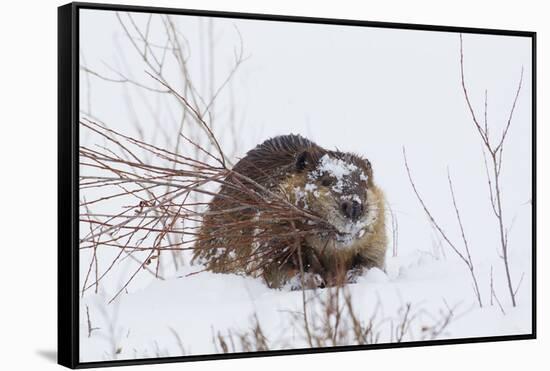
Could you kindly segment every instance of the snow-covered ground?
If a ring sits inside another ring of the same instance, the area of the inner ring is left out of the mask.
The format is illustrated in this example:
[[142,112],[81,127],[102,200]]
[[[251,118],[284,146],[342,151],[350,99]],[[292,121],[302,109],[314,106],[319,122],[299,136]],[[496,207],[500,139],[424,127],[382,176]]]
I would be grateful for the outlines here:
[[[81,302],[81,360],[86,361],[216,353],[222,351],[214,338],[216,334],[241,333],[251,331],[256,315],[271,350],[308,347],[301,321],[291,314],[303,312],[302,291],[269,290],[259,279],[225,274],[204,273],[186,276],[197,269],[187,268],[181,270],[176,277],[163,281],[155,281],[145,288],[126,295],[111,304],[106,304],[108,298],[101,295],[87,295]],[[405,257],[389,258],[387,273],[377,269],[370,270],[355,284],[347,285],[354,309],[366,326],[379,305],[375,321],[380,343],[395,341],[397,328],[403,317],[406,305],[411,304],[410,316],[416,315],[402,341],[432,339],[426,329],[439,324],[447,318],[449,308],[454,310],[449,323],[435,338],[439,339],[524,334],[531,332],[530,291],[530,277],[525,277],[524,287],[517,298],[522,305],[512,308],[502,286],[498,290],[505,314],[501,312],[497,304],[489,305],[489,267],[481,265],[478,273],[481,278],[482,296],[486,301],[485,307],[480,309],[475,298],[467,270],[459,261],[439,260],[428,254],[416,253]],[[331,291],[327,289],[305,291],[312,307],[307,307],[311,327],[320,324],[321,318],[316,318],[314,312],[323,310],[322,302]],[[90,337],[87,319],[87,308],[92,329]],[[235,340],[236,351],[242,351],[240,344]],[[357,344],[351,339],[349,344]]]
[[[502,174],[503,207],[509,238],[512,281],[518,288],[516,308],[511,305],[499,248],[497,224],[491,209],[480,139],[474,127],[460,87],[458,35],[450,33],[220,19],[211,22],[190,17],[173,17],[187,41],[185,53],[196,88],[204,97],[223,84],[242,42],[246,60],[217,97],[209,118],[233,161],[270,136],[298,132],[322,146],[355,152],[371,160],[376,183],[383,189],[398,225],[398,233],[390,240],[385,271],[373,269],[347,287],[356,313],[365,327],[374,316],[378,343],[394,341],[408,304],[412,318],[402,341],[430,339],[432,329],[451,319],[435,336],[439,339],[521,334],[531,333],[531,179],[531,41],[517,37],[464,35],[465,69],[474,107],[481,116],[487,88],[489,126],[492,133],[500,133],[508,116],[522,65],[525,69],[523,85],[505,147]],[[259,279],[206,272],[189,275],[202,269],[186,260],[176,272],[168,261],[162,268],[163,281],[142,270],[120,296],[108,303],[138,267],[143,256],[136,252],[134,257],[121,260],[101,283],[97,294],[90,288],[80,301],[80,353],[82,362],[103,360],[213,353],[223,351],[216,336],[234,337],[234,350],[243,350],[235,335],[250,331],[257,317],[270,349],[295,348],[309,346],[300,318],[303,307],[302,291],[269,290]],[[153,144],[173,149],[181,113],[171,97],[130,84],[114,82],[81,72],[81,116],[96,118],[124,134],[136,136],[138,131]],[[81,63],[114,81],[122,79],[117,70],[149,87],[158,87],[143,71],[150,70],[137,55],[113,12],[83,11],[81,22]],[[468,268],[433,230],[410,186],[402,159],[404,146],[415,182],[426,203],[451,240],[462,248],[460,233],[449,192],[446,170],[451,173],[484,307],[478,305]],[[318,316],[332,290],[306,291],[310,327],[315,328],[323,318]],[[166,37],[160,18],[153,17],[150,32],[154,51],[162,50]],[[102,246],[97,250],[99,275],[106,270],[118,251]],[[183,90],[176,66],[171,62],[166,64],[166,73],[177,88]],[[92,256],[90,250],[81,250],[81,281],[86,277]],[[108,145],[82,129],[81,145]],[[208,33],[215,39],[215,62],[209,70]],[[81,200],[101,196],[100,190],[81,191]],[[147,15],[133,15],[138,27],[146,27]],[[117,212],[122,204],[111,203],[104,212]],[[495,291],[503,310],[491,294],[491,271]],[[127,18],[122,17],[139,44],[139,38]],[[394,235],[388,216],[388,236]],[[394,243],[397,247],[397,256],[391,256]]]

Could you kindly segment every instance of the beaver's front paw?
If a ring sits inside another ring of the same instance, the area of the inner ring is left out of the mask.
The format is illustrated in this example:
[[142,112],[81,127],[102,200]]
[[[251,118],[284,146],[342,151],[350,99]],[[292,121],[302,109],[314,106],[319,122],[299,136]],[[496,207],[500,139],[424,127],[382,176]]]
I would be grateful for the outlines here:
[[289,289],[293,291],[305,289],[325,288],[325,282],[323,278],[318,274],[306,272],[303,276],[303,280],[300,273],[291,278],[286,285]]
[[355,268],[350,270],[346,273],[346,283],[357,283],[358,278],[364,274],[366,270],[358,268]]

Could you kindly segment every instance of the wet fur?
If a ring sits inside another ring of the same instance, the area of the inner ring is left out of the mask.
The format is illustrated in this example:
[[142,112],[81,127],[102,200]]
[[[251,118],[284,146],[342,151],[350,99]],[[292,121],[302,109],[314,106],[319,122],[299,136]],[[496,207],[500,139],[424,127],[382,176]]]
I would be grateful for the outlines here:
[[[304,283],[306,287],[330,286],[352,281],[366,269],[373,267],[383,267],[387,241],[385,229],[384,198],[382,191],[374,184],[372,169],[368,161],[354,154],[327,150],[298,135],[287,135],[269,139],[250,151],[232,168],[235,172],[242,174],[272,191],[284,196],[290,201],[300,206],[300,200],[295,199],[297,190],[305,190],[305,184],[315,183],[316,192],[305,192],[305,200],[311,210],[337,225],[345,221],[338,208],[340,198],[321,184],[321,179],[313,177],[322,157],[326,155],[353,165],[369,178],[364,182],[356,179],[344,190],[342,198],[348,194],[364,195],[365,205],[364,216],[368,222],[362,236],[354,239],[343,248],[336,240],[317,235],[309,235],[299,239],[300,248],[289,256],[285,255],[289,245],[295,244],[295,239],[274,238],[260,248],[265,250],[276,259],[248,258],[254,250],[254,229],[246,227],[236,236],[224,233],[227,223],[248,222],[259,215],[252,208],[233,213],[216,214],[216,211],[226,210],[240,206],[239,199],[246,203],[246,196],[228,186],[222,186],[209,205],[209,211],[214,212],[204,217],[195,248],[194,261],[204,263],[207,269],[216,272],[244,274],[263,277],[269,287],[278,288],[290,283],[296,289]],[[283,236],[291,227],[300,229],[300,225],[292,225],[282,222],[270,225],[270,235]],[[304,278],[300,277],[300,261],[306,274]],[[229,177],[225,180],[230,183],[236,180]]]

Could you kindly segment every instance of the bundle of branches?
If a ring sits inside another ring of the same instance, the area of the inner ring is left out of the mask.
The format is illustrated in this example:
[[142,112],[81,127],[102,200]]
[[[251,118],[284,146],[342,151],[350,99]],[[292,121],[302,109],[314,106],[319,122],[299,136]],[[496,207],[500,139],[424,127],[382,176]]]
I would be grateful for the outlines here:
[[[206,155],[207,161],[201,161],[124,134],[97,122],[85,118],[80,121],[80,127],[103,139],[106,145],[81,146],[79,151],[81,168],[80,191],[93,199],[81,198],[81,232],[80,250],[92,249],[93,253],[82,291],[98,285],[120,259],[130,257],[138,262],[139,266],[113,299],[120,294],[140,271],[146,270],[160,278],[160,260],[161,254],[201,249],[199,256],[219,257],[222,264],[237,264],[247,274],[261,273],[263,265],[257,262],[275,262],[282,264],[299,254],[295,254],[300,247],[296,242],[298,236],[306,234],[325,234],[335,233],[331,226],[317,215],[301,207],[276,189],[270,189],[229,167],[219,142],[208,125],[186,100],[170,89],[177,97],[183,101],[207,134],[215,150],[209,150],[180,133],[189,145]],[[100,246],[120,249],[103,274],[98,272],[97,250]],[[213,197],[215,201],[221,197],[224,207],[213,211],[206,202],[196,201]],[[107,212],[91,212],[92,207],[107,209]],[[116,200],[123,200],[128,203],[115,208]],[[231,192],[215,192],[220,186]],[[95,280],[89,278],[95,266]],[[142,252],[138,259],[135,252]]]

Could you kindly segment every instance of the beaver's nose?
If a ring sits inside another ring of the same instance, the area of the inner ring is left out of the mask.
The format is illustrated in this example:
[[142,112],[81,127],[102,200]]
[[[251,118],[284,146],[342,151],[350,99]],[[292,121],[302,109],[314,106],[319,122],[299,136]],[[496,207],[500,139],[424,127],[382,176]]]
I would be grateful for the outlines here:
[[353,201],[347,200],[343,200],[340,205],[342,213],[348,218],[352,219],[354,221],[356,220],[362,215],[363,211],[363,206],[361,203],[354,200]]

